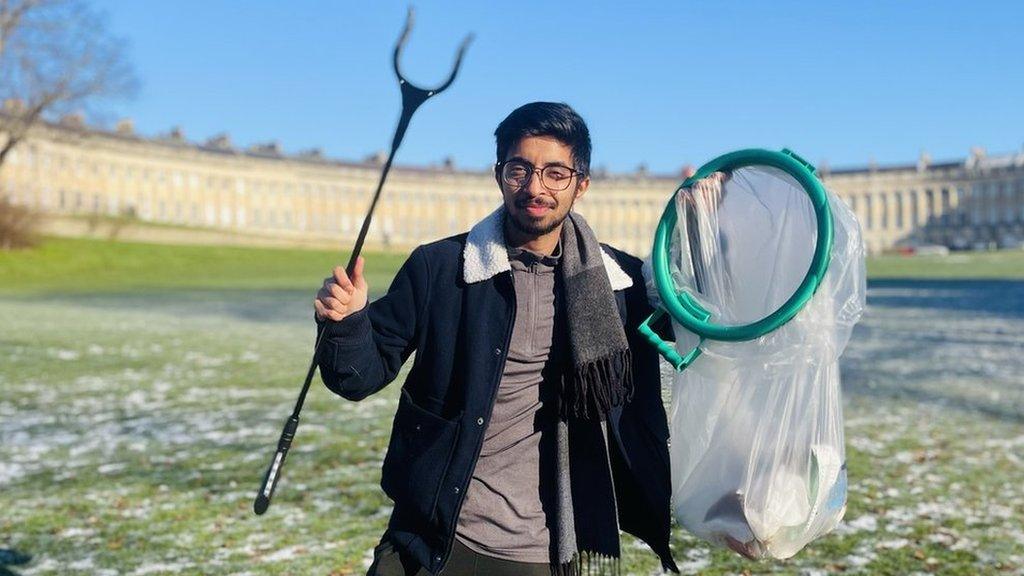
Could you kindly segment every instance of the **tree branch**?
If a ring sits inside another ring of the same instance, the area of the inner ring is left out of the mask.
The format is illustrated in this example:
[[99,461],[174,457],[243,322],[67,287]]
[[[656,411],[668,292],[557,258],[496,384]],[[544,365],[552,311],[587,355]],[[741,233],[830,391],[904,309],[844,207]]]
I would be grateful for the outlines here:
[[81,0],[0,0],[0,102],[13,101],[20,104],[0,112],[0,135],[7,136],[0,149],[0,166],[14,147],[27,136],[32,126],[47,117],[79,110],[98,100],[134,94],[136,82],[133,71],[124,56],[123,42],[108,33],[103,18]]

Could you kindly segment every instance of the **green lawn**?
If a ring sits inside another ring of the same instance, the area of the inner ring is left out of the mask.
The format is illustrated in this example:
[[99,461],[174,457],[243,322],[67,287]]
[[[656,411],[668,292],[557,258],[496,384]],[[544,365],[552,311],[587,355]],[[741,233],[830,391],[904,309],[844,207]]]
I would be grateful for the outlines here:
[[[217,289],[234,288],[254,290],[302,288],[313,291],[335,266],[347,264],[349,254],[327,250],[152,244],[95,240],[49,238],[35,249],[7,252],[0,250],[0,292],[12,294],[104,292],[177,289]],[[405,255],[364,253],[367,279],[373,291],[383,291],[404,259]]]
[[1003,250],[988,252],[957,252],[944,256],[910,256],[888,255],[869,258],[867,263],[869,278],[890,278],[973,279],[1024,279],[1024,250]]
[[[151,291],[173,289],[304,289],[312,291],[334,266],[347,264],[347,253],[327,250],[150,244],[96,240],[50,238],[35,249],[0,253],[0,293],[17,294]],[[981,253],[958,253],[943,257],[880,256],[868,260],[869,277],[876,278],[1024,278],[1024,250]],[[382,293],[405,258],[403,254],[367,254],[367,275],[372,291]]]
[[[40,249],[0,255],[0,576],[196,574],[362,574],[391,509],[378,483],[401,379],[363,402],[345,402],[317,383],[311,393],[274,505],[263,518],[251,513],[252,501],[305,372],[313,339],[310,298],[322,278],[344,255],[327,251],[150,245],[80,240],[48,240]],[[684,574],[958,574],[1011,574],[1024,572],[1024,485],[1024,424],[950,407],[848,393],[845,409],[850,485],[849,508],[844,525],[786,562],[747,562],[728,551],[712,548],[675,527],[671,545]],[[649,575],[658,570],[653,554],[631,537],[623,536],[623,574]],[[405,257],[368,254],[370,287],[379,294]],[[994,269],[1006,275],[1016,255],[997,255]]]

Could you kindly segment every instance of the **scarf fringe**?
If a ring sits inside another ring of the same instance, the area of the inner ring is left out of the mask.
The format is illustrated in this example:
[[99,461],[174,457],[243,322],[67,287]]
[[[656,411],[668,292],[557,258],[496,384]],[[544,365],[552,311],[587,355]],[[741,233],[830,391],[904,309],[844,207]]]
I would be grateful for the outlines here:
[[623,350],[619,350],[593,361],[576,366],[571,378],[564,378],[560,392],[559,415],[566,422],[570,417],[605,420],[612,407],[620,406],[632,400],[634,389],[631,354],[628,348]]
[[620,558],[587,551],[575,553],[572,559],[564,563],[551,565],[551,576],[621,576],[621,562]]

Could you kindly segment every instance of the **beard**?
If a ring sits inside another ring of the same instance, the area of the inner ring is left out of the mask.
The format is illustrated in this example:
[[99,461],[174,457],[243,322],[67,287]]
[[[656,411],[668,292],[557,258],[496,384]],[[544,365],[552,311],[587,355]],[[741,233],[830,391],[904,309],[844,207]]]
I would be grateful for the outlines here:
[[514,201],[511,207],[506,206],[506,217],[515,229],[522,233],[532,236],[543,236],[557,229],[568,216],[575,199],[569,201],[569,205],[563,212],[559,212],[559,204],[543,203],[551,209],[549,214],[539,219],[531,217],[525,210],[527,206],[533,203],[530,199]]

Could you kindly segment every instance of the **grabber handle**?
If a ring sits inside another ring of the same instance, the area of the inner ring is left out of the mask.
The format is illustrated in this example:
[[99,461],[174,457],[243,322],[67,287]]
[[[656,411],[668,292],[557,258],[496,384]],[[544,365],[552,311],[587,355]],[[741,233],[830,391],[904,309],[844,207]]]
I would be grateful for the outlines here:
[[277,451],[267,472],[254,503],[254,510],[257,515],[261,515],[268,509],[273,493],[280,478],[280,472],[293,439],[299,422],[299,417],[294,414],[289,418],[284,427],[279,441]]
[[661,308],[657,308],[654,313],[642,322],[638,328],[639,332],[647,339],[650,344],[656,348],[660,355],[674,367],[678,371],[682,371],[692,363],[701,353],[700,345],[704,342],[703,336],[697,345],[685,357],[679,354],[674,345],[664,341],[662,338],[651,329],[650,325],[658,321],[665,315],[665,311]]

